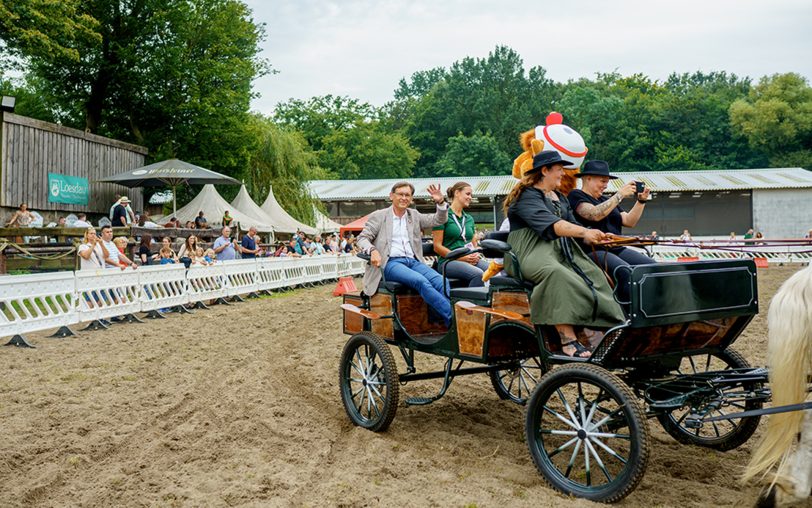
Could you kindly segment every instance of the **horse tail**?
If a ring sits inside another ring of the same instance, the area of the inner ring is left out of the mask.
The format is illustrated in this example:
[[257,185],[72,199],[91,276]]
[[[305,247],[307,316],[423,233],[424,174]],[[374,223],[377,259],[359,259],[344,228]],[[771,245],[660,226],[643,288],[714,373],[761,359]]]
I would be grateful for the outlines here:
[[[807,382],[812,366],[812,266],[796,273],[783,284],[773,298],[768,311],[768,355],[769,375],[773,405],[778,406],[802,403],[807,397]],[[778,465],[779,472],[783,467],[802,424],[804,414],[801,410],[770,415],[767,428],[742,477],[743,481],[765,476],[774,466]]]

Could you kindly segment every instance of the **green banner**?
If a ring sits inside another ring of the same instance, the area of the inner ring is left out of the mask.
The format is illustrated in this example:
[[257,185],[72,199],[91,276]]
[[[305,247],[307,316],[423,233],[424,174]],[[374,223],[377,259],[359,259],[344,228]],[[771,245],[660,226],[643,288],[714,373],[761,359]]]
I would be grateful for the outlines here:
[[48,203],[59,203],[81,205],[88,205],[89,201],[89,184],[88,179],[52,173],[48,173],[48,187],[49,191],[48,198]]

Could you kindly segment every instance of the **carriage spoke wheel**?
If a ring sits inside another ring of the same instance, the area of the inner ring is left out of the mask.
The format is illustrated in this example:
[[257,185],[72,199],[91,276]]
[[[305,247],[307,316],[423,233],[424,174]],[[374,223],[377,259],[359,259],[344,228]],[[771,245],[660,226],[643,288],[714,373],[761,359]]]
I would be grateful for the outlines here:
[[539,357],[532,357],[521,360],[516,368],[494,371],[489,373],[492,384],[498,396],[503,400],[510,400],[518,404],[524,405],[535,387],[540,380],[542,376],[547,370],[546,366]]
[[[657,414],[657,417],[666,432],[679,442],[726,451],[736,448],[748,440],[756,430],[761,416],[719,421],[707,423],[698,428],[687,427],[684,422],[690,414],[697,410],[708,410],[708,416],[721,416],[761,408],[764,401],[756,400],[727,400],[720,398],[705,402],[702,407],[686,407],[666,413]],[[750,366],[746,359],[735,350],[729,348],[719,352],[688,356],[682,359],[676,374],[688,375],[713,371],[722,371],[737,368],[746,368]],[[756,382],[747,382],[739,386],[723,388],[719,392],[729,396],[761,389],[763,384]]]
[[339,372],[341,395],[345,409],[352,423],[376,432],[385,430],[394,418],[397,407],[399,392],[399,381],[395,360],[385,341],[374,333],[362,332],[351,337],[345,346],[341,356]]
[[616,502],[632,492],[642,478],[647,465],[649,442],[644,412],[631,389],[614,375],[596,365],[578,364],[555,368],[543,377],[528,402],[526,413],[526,437],[530,453],[537,468],[548,484],[562,493],[600,502]]

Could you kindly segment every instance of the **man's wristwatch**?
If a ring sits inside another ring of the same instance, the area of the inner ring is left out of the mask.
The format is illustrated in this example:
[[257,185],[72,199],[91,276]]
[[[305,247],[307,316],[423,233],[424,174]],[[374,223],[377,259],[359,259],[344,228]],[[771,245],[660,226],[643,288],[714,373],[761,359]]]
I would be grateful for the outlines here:
[[637,202],[645,205],[647,202],[647,200],[645,199],[639,199],[638,197]]

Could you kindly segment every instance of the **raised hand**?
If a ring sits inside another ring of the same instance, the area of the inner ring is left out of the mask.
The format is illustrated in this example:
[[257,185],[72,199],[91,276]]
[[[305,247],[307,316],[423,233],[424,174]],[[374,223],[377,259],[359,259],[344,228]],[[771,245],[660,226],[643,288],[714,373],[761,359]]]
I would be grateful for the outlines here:
[[427,189],[427,191],[437,205],[443,202],[445,198],[439,185],[431,184]]

